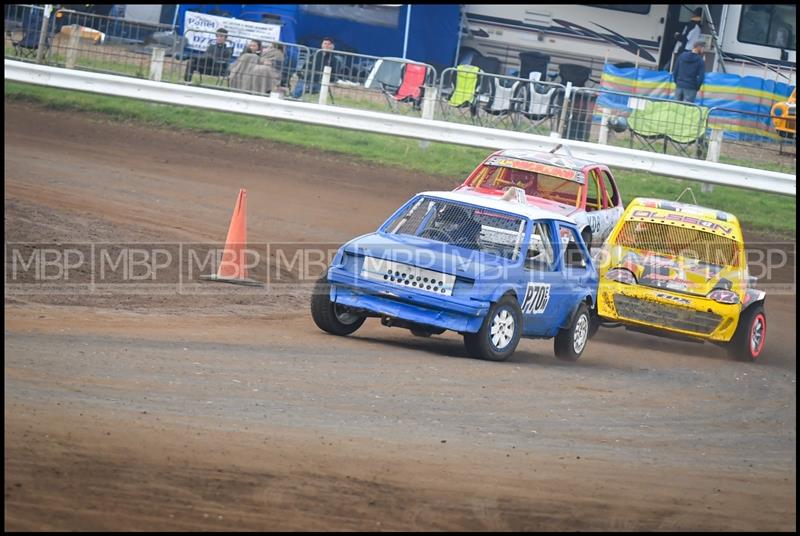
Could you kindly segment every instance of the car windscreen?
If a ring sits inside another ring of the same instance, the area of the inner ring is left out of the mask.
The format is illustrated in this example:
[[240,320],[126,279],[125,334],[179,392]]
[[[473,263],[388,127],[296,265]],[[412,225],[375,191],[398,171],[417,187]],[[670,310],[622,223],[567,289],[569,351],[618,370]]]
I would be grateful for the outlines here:
[[629,248],[680,258],[691,263],[697,262],[718,267],[731,267],[738,268],[740,263],[738,243],[734,240],[705,231],[672,225],[653,222],[626,221],[617,236],[616,244]]
[[526,220],[521,217],[482,207],[428,197],[421,197],[389,222],[386,228],[386,233],[393,234],[414,236],[495,255],[514,261],[518,256],[525,230]]
[[472,183],[472,186],[504,191],[513,186],[523,189],[527,195],[534,196],[573,206],[577,206],[581,191],[581,184],[576,181],[558,177],[539,172],[500,166],[485,165],[476,178]]

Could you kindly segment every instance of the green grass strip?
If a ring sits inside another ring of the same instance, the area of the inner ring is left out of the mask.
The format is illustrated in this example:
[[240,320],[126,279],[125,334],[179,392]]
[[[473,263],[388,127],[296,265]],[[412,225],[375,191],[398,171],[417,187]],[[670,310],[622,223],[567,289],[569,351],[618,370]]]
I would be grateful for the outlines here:
[[[417,171],[452,179],[453,186],[457,185],[491,150],[433,142],[421,144],[419,140],[379,134],[374,134],[272,119],[122,98],[6,81],[5,86],[5,100],[36,103],[50,109],[101,113],[115,120],[140,122],[147,125],[207,133],[220,133],[249,138],[257,138],[356,157],[368,163]],[[644,172],[616,169],[615,174],[624,201],[638,196],[674,199],[687,187],[691,187],[699,204],[733,213],[739,218],[746,230],[775,233],[787,238],[794,238],[796,231],[796,198],[730,187],[715,186],[712,193],[702,193],[697,182],[664,177]]]

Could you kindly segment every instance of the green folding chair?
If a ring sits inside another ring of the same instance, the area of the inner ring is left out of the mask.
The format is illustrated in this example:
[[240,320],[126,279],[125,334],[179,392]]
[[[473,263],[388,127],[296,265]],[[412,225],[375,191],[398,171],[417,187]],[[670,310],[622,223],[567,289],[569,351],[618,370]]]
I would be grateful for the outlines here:
[[[705,136],[708,108],[672,101],[645,101],[644,108],[636,109],[628,116],[627,122],[631,133],[630,146],[633,147],[634,137],[640,141],[652,151],[667,153],[668,146],[672,146],[681,154],[691,158],[690,149],[694,144],[696,157],[703,157],[706,149]],[[660,150],[654,145],[659,141],[663,141],[663,146]]]
[[452,107],[460,107],[465,105],[472,104],[475,97],[478,80],[479,67],[471,65],[460,65],[457,67],[455,88],[448,102]]

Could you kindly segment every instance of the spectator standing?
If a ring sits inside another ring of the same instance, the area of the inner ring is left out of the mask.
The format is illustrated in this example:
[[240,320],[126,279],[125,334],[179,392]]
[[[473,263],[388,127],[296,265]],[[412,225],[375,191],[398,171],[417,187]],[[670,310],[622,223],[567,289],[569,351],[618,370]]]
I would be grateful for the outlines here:
[[321,86],[321,81],[324,67],[330,66],[332,71],[331,74],[332,79],[341,69],[341,59],[332,53],[335,48],[334,40],[328,36],[322,40],[321,47],[321,52],[315,53],[311,70],[303,74],[304,78],[298,78],[292,93],[292,97],[296,98],[300,98],[306,89],[310,93],[319,93]]
[[184,78],[186,82],[191,82],[194,71],[198,71],[202,74],[208,74],[214,76],[224,75],[227,69],[227,65],[232,56],[232,49],[227,43],[227,37],[228,33],[225,28],[219,28],[216,32],[215,42],[209,45],[203,55],[191,58],[186,70]]
[[703,8],[699,7],[694,10],[690,19],[686,24],[681,32],[675,34],[676,43],[672,54],[680,55],[683,51],[691,51],[695,42],[699,40],[702,32]]
[[697,94],[704,82],[705,70],[705,60],[703,56],[705,45],[704,40],[694,42],[692,50],[684,52],[679,56],[676,62],[673,75],[676,87],[675,100],[693,103]]

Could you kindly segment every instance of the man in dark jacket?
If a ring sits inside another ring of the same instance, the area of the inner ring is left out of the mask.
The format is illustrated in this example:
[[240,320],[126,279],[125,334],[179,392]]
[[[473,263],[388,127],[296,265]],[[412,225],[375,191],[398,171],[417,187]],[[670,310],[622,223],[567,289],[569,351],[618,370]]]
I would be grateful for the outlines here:
[[292,93],[292,97],[299,98],[305,93],[319,93],[321,86],[321,82],[324,67],[331,66],[331,82],[343,70],[342,59],[334,54],[335,45],[333,39],[329,37],[325,37],[322,41],[320,50],[314,53],[311,68],[307,71],[305,76],[297,81]]
[[678,58],[676,62],[673,75],[676,87],[675,99],[679,101],[694,102],[697,94],[704,82],[705,68],[705,61],[703,55],[705,44],[703,41],[696,41],[691,51],[685,51]]
[[192,81],[193,72],[198,71],[202,74],[206,74],[214,76],[219,76],[225,73],[228,67],[228,63],[232,56],[232,48],[228,46],[226,42],[228,33],[225,28],[219,28],[216,33],[216,41],[208,46],[205,52],[202,56],[198,56],[191,58],[186,70],[184,79],[188,82]]

